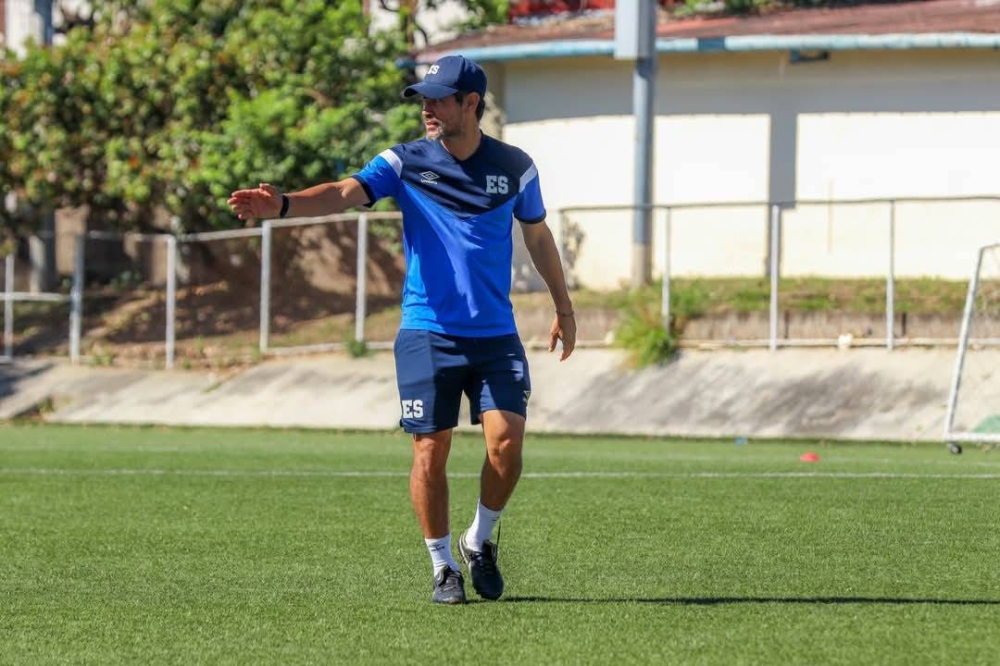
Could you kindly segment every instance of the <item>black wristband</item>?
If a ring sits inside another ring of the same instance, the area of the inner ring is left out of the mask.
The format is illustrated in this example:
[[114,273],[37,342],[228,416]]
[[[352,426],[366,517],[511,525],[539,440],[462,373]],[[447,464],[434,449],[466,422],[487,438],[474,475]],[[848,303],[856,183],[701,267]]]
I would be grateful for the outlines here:
[[280,218],[285,218],[288,212],[289,208],[290,200],[286,194],[282,193],[281,196],[282,203],[279,215]]

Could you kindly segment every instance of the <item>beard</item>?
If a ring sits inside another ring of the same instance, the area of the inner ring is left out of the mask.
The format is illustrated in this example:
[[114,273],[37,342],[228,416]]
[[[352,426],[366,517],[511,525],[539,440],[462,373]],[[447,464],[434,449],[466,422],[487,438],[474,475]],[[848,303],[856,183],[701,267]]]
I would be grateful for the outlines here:
[[453,139],[462,136],[463,132],[460,123],[456,123],[456,127],[435,118],[436,127],[430,128],[425,128],[426,137],[431,140],[438,141],[444,138]]

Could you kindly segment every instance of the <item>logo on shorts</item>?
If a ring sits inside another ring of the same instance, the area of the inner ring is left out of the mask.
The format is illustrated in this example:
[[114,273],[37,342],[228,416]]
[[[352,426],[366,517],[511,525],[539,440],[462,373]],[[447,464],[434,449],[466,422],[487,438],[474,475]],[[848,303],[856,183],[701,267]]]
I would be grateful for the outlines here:
[[418,399],[414,400],[401,400],[402,416],[405,419],[412,418],[419,419],[424,417],[424,405],[422,400]]
[[530,398],[531,392],[530,390],[525,390],[523,391],[524,395],[524,400],[526,404],[528,402]]

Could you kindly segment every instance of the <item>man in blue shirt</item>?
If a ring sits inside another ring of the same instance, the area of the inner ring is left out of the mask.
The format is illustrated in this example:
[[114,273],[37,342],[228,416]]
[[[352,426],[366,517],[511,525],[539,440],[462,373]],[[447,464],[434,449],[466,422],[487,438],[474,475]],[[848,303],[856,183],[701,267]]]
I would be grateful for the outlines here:
[[525,244],[555,303],[548,350],[561,341],[561,361],[569,357],[575,347],[576,325],[558,251],[549,229],[535,165],[525,152],[482,133],[479,126],[485,107],[486,74],[476,63],[461,56],[445,56],[432,65],[422,81],[405,89],[404,97],[421,97],[426,138],[386,149],[356,175],[287,194],[268,184],[234,192],[228,202],[241,219],[322,216],[393,196],[403,213],[403,242],[406,264],[401,326],[394,347],[403,428],[412,435],[414,455],[410,479],[411,498],[431,556],[434,575],[433,602],[465,603],[464,579],[451,551],[446,465],[463,393],[468,397],[473,424],[482,424],[487,453],[481,474],[480,499],[471,526],[459,537],[458,550],[469,569],[474,589],[485,599],[498,599],[504,591],[492,532],[519,479],[530,382],[528,363],[516,329],[510,298],[513,218],[520,220]]

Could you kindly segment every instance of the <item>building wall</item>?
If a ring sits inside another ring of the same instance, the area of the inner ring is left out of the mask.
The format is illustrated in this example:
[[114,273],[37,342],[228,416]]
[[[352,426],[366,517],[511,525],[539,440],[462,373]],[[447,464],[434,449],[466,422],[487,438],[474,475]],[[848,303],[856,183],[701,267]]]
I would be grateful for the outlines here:
[[23,54],[25,40],[32,39],[38,43],[50,43],[52,39],[53,3],[45,0],[5,0],[0,6],[4,14],[4,19],[2,23],[4,44],[19,54]]
[[[819,200],[821,204],[786,207],[782,214],[782,272],[787,275],[883,275],[889,267],[890,204],[837,205],[827,200],[1000,195],[995,164],[1000,145],[1000,54],[991,51],[936,51],[834,52],[827,61],[790,65],[786,52],[664,55],[659,60],[656,107],[654,199],[659,203],[718,203]],[[553,227],[561,227],[556,210],[569,206],[630,204],[633,198],[634,142],[631,64],[605,58],[541,60],[509,64],[501,80],[506,119],[504,138],[530,152],[538,165]],[[975,247],[1000,238],[1000,202],[900,203],[895,207],[896,274],[968,278]],[[671,275],[764,275],[769,241],[767,206],[732,206],[674,211],[671,215]],[[565,234],[575,279],[589,287],[615,287],[630,276],[632,213],[572,213],[565,215]],[[655,272],[663,273],[665,212],[657,213],[654,228]]]
[[42,34],[39,18],[34,11],[33,0],[5,0],[5,25],[4,44],[17,52],[21,52],[24,41],[30,37],[39,40]]

